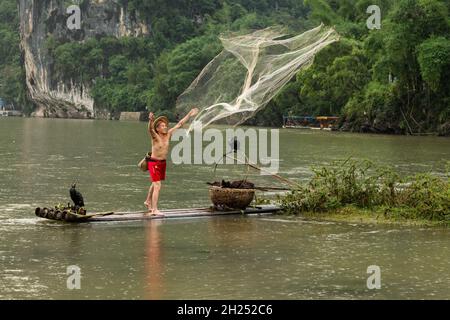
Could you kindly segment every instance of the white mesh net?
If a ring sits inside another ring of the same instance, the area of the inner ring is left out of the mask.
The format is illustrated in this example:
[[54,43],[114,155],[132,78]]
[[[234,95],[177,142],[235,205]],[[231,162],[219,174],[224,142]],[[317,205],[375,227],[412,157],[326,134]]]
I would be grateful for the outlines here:
[[339,36],[334,29],[321,25],[300,35],[286,39],[280,28],[272,27],[244,35],[222,35],[220,39],[224,48],[201,72],[193,82],[177,100],[177,109],[185,113],[194,106],[198,107],[200,111],[190,126],[189,131],[199,122],[204,127],[220,119],[225,119],[228,124],[237,125],[252,117],[256,112],[265,106],[300,69],[309,65],[313,60],[316,53],[326,46],[339,40]]

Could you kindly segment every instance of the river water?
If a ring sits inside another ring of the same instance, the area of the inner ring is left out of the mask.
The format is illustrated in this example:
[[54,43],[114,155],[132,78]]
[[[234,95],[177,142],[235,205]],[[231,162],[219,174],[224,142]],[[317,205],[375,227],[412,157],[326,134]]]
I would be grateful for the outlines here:
[[[96,223],[75,225],[45,220],[34,216],[34,208],[68,202],[71,182],[77,181],[89,211],[128,210],[141,211],[149,184],[148,176],[138,170],[137,163],[149,147],[145,123],[131,122],[13,118],[0,120],[0,299],[373,299],[450,299],[450,230],[439,227],[430,228],[308,221],[301,218],[283,216],[196,218],[161,221]],[[369,135],[280,129],[280,175],[299,181],[307,179],[311,174],[310,167],[349,157],[371,159],[376,163],[394,166],[400,173],[432,172],[444,175],[446,161],[450,161],[450,140],[445,138]],[[273,181],[254,172],[247,173],[241,166],[219,166],[215,174],[210,165],[174,165],[169,160],[167,179],[164,183],[161,198],[161,209],[209,206],[206,182],[220,177],[239,178],[246,174],[260,185],[270,185]],[[367,268],[372,265],[379,266],[381,273],[381,289],[367,289]],[[69,266],[78,266],[81,272],[80,289],[69,290],[67,284]]]

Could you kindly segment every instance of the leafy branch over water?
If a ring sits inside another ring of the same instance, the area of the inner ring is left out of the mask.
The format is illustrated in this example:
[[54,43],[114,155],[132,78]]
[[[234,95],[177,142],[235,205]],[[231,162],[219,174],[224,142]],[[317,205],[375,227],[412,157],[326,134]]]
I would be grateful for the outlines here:
[[294,190],[280,199],[285,212],[292,214],[307,212],[319,213],[324,212],[332,212],[350,206],[362,209],[370,209],[376,211],[382,210],[385,217],[412,219],[419,219],[450,222],[450,184],[449,165],[447,165],[447,173],[444,178],[428,173],[419,174],[412,176],[402,177],[391,168],[376,166],[373,162],[366,160],[355,160],[350,158],[344,161],[335,161],[330,167],[313,167],[314,176],[306,185]]

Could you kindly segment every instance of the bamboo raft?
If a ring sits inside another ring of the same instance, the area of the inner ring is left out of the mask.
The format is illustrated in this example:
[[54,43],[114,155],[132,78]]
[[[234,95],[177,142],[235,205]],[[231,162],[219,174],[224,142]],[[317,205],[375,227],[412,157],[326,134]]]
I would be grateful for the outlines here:
[[42,208],[36,208],[35,212],[36,216],[43,218],[74,223],[97,222],[126,221],[135,221],[159,219],[166,219],[187,218],[202,217],[223,216],[245,214],[249,215],[272,214],[282,209],[278,206],[270,205],[259,205],[261,206],[249,207],[243,210],[220,210],[212,208],[171,209],[161,211],[165,216],[154,216],[144,215],[147,211],[133,212],[104,212],[82,215],[69,211],[59,211],[54,209]]

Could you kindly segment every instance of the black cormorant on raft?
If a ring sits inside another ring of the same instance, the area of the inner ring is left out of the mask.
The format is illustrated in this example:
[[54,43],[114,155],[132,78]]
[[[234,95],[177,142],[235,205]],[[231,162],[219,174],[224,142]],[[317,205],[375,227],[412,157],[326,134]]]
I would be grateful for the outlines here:
[[250,207],[243,210],[232,209],[230,210],[218,210],[214,208],[202,208],[180,209],[174,209],[162,210],[163,216],[152,216],[144,215],[145,211],[139,212],[111,212],[95,213],[82,215],[76,213],[69,208],[36,208],[35,213],[37,216],[48,219],[79,223],[84,222],[100,222],[123,221],[133,221],[159,219],[188,218],[198,217],[219,216],[244,214],[255,215],[263,214],[265,215],[274,213],[280,210],[280,207],[271,205],[260,205],[262,206]]
[[76,189],[76,183],[74,183],[71,188],[70,191],[70,196],[72,200],[74,203],[75,207],[80,207],[80,208],[85,206],[83,197],[81,193],[77,190]]

